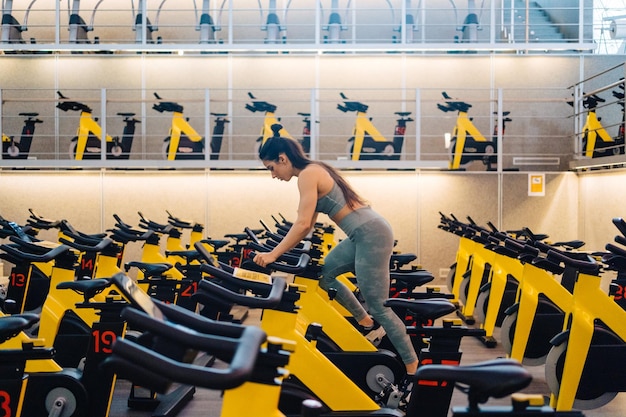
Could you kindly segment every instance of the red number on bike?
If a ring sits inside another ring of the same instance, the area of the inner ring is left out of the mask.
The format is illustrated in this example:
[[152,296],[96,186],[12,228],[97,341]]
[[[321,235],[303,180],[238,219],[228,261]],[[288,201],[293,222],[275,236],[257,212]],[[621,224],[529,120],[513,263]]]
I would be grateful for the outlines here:
[[26,282],[26,277],[24,274],[20,273],[11,273],[11,285],[18,287],[21,287],[25,286]]
[[98,353],[102,353],[109,354],[112,352],[112,346],[116,339],[116,334],[112,331],[105,331],[101,332],[98,330],[94,330],[92,334],[94,338],[94,352]]
[[94,260],[92,259],[83,259],[85,258],[81,259],[81,268],[84,270],[88,270],[90,271],[94,269]]
[[2,417],[12,417],[11,406],[10,408],[11,399],[10,394],[5,391],[0,391],[0,409],[3,412]]
[[197,283],[195,282],[193,282],[181,291],[180,294],[181,297],[191,297],[197,290]]

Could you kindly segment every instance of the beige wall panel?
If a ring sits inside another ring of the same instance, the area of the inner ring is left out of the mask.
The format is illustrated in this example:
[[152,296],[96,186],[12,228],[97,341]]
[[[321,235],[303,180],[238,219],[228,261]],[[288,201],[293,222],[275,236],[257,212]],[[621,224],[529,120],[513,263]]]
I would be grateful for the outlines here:
[[211,171],[208,175],[207,200],[209,216],[207,231],[212,238],[220,238],[229,233],[243,233],[246,226],[255,229],[263,227],[259,221],[263,221],[270,227],[274,226],[272,215],[279,218],[279,213],[292,222],[296,218],[298,202],[298,191],[295,177],[289,182],[284,182],[272,179],[270,172],[263,170],[245,172],[221,171]]
[[[102,209],[103,220],[106,228],[112,228],[115,222],[113,214],[117,214],[124,222],[138,229],[140,218],[138,212],[142,213],[146,218],[161,224],[167,224],[167,211],[177,217],[205,225],[207,216],[207,196],[206,177],[203,172],[186,172],[164,171],[142,172],[107,172],[102,191],[104,202]],[[125,257],[125,261],[141,259],[141,244],[134,243],[129,245]],[[182,239],[188,239],[188,231],[186,231]],[[164,248],[164,238],[161,243]]]
[[578,205],[579,197],[576,175],[572,173],[550,174],[545,174],[545,196],[528,197],[528,174],[512,174],[503,175],[503,186],[502,211],[503,215],[502,230],[518,230],[526,226],[533,232],[537,233],[548,234],[552,242],[571,240],[580,238],[576,222],[579,215]]
[[448,232],[437,229],[440,222],[439,211],[447,215],[454,214],[460,221],[467,221],[466,217],[470,216],[476,223],[485,226],[487,221],[497,222],[498,216],[498,179],[496,175],[477,175],[457,173],[453,174],[422,172],[420,176],[419,190],[420,224],[420,258],[424,266],[438,276],[440,268],[448,268],[455,260],[459,242],[458,237]]
[[72,89],[87,89],[91,90],[104,88],[123,89],[136,89],[140,87],[142,74],[141,70],[140,59],[136,57],[110,56],[93,57],[65,55],[59,57],[57,67],[58,86],[61,90]]
[[210,55],[183,56],[168,54],[166,55],[147,55],[142,58],[144,67],[146,88],[176,89],[180,96],[191,93],[184,90],[190,90],[210,88],[223,89],[228,88],[229,61],[233,58]]
[[614,243],[613,238],[620,233],[612,222],[612,218],[626,218],[626,195],[623,191],[626,172],[621,170],[608,172],[592,172],[579,175],[578,182],[580,189],[580,211],[579,222],[581,239],[587,242],[588,249],[603,250],[607,243]]
[[2,66],[2,71],[0,71],[0,86],[4,89],[17,89],[22,90],[22,94],[28,96],[30,89],[47,88],[53,88],[55,84],[56,75],[56,58],[52,56],[41,56],[19,57],[12,56],[10,60],[3,57]]
[[66,219],[78,230],[88,233],[98,233],[102,231],[102,225],[100,219],[100,212],[102,205],[101,185],[102,179],[100,172],[81,171],[65,172],[41,171],[22,173],[3,171],[0,175],[0,184],[2,199],[0,203],[0,214],[7,219],[22,223],[29,217],[29,208],[33,210],[39,215],[48,219],[57,220]]
[[[99,233],[103,231],[100,214],[102,205],[101,185],[102,180],[100,172],[65,172],[40,171],[24,173],[4,172],[0,173],[0,215],[4,218],[21,224],[25,223],[30,214],[28,210],[33,209],[36,214],[50,220],[68,220],[77,230],[87,233]],[[42,230],[37,237],[45,240],[58,241],[57,230]],[[5,274],[9,267],[5,261]]]
[[440,89],[446,89],[453,96],[456,91],[486,88],[491,87],[492,67],[492,57],[486,55],[482,56],[461,55],[439,56],[431,56],[427,57],[418,54],[414,55],[407,54],[406,59],[406,83],[408,88],[414,88],[435,89],[433,99],[440,100]]
[[577,60],[572,60],[568,57],[556,56],[534,56],[530,59],[526,56],[509,56],[505,57],[494,57],[493,61],[494,67],[494,86],[497,88],[516,88],[537,89],[546,88],[550,89],[557,88],[566,88],[572,85],[579,80],[579,66]]

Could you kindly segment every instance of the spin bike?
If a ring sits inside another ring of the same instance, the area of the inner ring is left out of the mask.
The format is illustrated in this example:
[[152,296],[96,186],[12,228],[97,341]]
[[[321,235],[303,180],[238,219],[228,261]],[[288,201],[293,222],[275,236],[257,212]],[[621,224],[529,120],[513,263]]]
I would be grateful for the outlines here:
[[[55,106],[62,111],[76,111],[80,112],[79,126],[77,130],[77,135],[71,140],[69,148],[69,154],[71,159],[79,160],[90,159],[101,159],[102,128],[98,123],[98,119],[92,116],[93,111],[90,107],[83,103],[70,100],[59,91],[56,92],[59,97],[59,103]],[[127,113],[119,112],[118,115],[122,117],[125,124],[122,137],[107,135],[105,139],[106,147],[106,159],[129,159],[135,132],[135,125],[141,122],[134,118],[135,113]]]
[[[478,14],[476,14],[475,0],[467,0],[468,4],[467,13],[461,25],[457,25],[457,31],[461,32],[461,36],[455,36],[455,43],[474,43],[478,42],[478,31],[482,29],[480,26],[480,19]],[[455,14],[455,21],[458,22],[458,13],[456,5],[453,0],[450,0]],[[481,12],[484,6],[484,0],[483,1],[481,7]]]
[[267,34],[264,40],[264,44],[275,44],[286,43],[285,26],[281,24],[277,11],[276,4],[276,0],[269,0],[269,4],[265,20],[263,16],[263,8],[261,4],[261,0],[257,0],[261,15],[261,24],[262,22],[261,30]]
[[[145,35],[146,43],[155,43],[152,33],[158,31],[158,24],[161,10],[166,0],[162,0],[157,11],[154,25],[146,15],[145,17],[146,7],[146,0],[138,0],[136,12],[135,9],[135,5],[134,0],[131,0],[131,5],[133,16],[134,25],[133,26],[133,30],[135,33],[135,43],[142,43]],[[163,39],[159,36],[155,39],[157,44],[161,44]]]
[[[348,30],[348,26],[343,23],[347,18],[342,18],[339,8],[339,0],[332,0],[328,21],[326,25],[322,26],[322,30],[328,32],[323,38],[323,42],[331,44],[345,43],[345,40],[341,39],[341,32]],[[351,0],[348,0],[346,8],[346,13],[350,6]]]
[[394,136],[392,141],[388,141],[378,130],[367,115],[368,106],[358,101],[350,101],[343,93],[339,93],[344,103],[337,105],[337,109],[345,113],[350,112],[354,112],[356,116],[355,124],[353,128],[352,135],[348,141],[347,152],[351,160],[399,160],[401,156],[405,133],[407,123],[413,121],[409,116],[412,112],[394,112],[398,117],[394,131]]
[[[419,26],[416,22],[416,17],[417,13],[413,14],[411,0],[405,0],[405,14],[404,18],[399,27],[393,30],[400,33],[400,40],[397,36],[393,36],[394,43],[402,42],[403,41],[408,44],[414,42],[414,33],[419,31]],[[421,7],[421,0],[420,5],[418,8]]]
[[[606,100],[595,94],[589,94],[583,100],[583,106],[587,111],[586,121],[582,129],[582,153],[585,157],[592,158],[604,156],[624,154],[624,135],[619,135],[615,138],[611,137],[610,135],[601,124],[601,117],[598,117],[596,110],[599,103],[604,103]],[[573,105],[573,101],[567,103]]]
[[618,129],[618,135],[616,139],[618,142],[623,141],[626,136],[626,104],[624,100],[625,96],[624,92],[625,88],[624,84],[619,84],[619,90],[612,91],[612,95],[618,100],[618,105],[620,106],[622,115],[622,119]]
[[[502,341],[504,349],[511,357],[531,366],[541,365],[545,363],[551,346],[550,341],[559,332],[572,308],[573,304],[573,293],[577,284],[576,272],[571,268],[564,268],[545,255],[550,252],[555,253],[559,250],[553,246],[540,242],[521,244],[512,240],[506,240],[505,245],[519,251],[523,264],[516,302],[505,310],[505,317],[501,326]],[[584,253],[571,253],[571,256],[588,256]]]
[[[585,259],[577,259],[566,253],[548,251],[548,258],[577,270],[577,281],[573,293],[573,305],[563,326],[563,331],[551,340],[552,347],[546,360],[546,381],[552,393],[552,404],[558,410],[566,410],[575,407],[581,409],[591,409],[600,407],[611,401],[619,392],[626,392],[626,384],[620,364],[626,348],[626,329],[625,320],[626,314],[622,305],[601,288],[601,268],[616,270],[623,276],[626,264],[626,249],[608,242],[606,246],[608,253],[602,256],[601,262],[589,257]],[[613,220],[623,234],[615,237],[616,241],[622,244],[626,243],[624,221],[618,218]]]
[[29,154],[33,136],[35,131],[36,124],[44,122],[38,118],[37,119],[38,113],[19,113],[19,115],[25,117],[24,124],[22,128],[20,139],[19,141],[15,140],[13,136],[8,136],[2,133],[2,159],[27,159]]
[[183,112],[184,107],[178,103],[170,101],[164,101],[155,91],[154,96],[158,100],[158,104],[154,104],[152,108],[160,113],[172,113],[171,125],[169,131],[169,136],[164,139],[163,152],[165,159],[170,160],[200,160],[205,159],[204,150],[205,140],[189,123],[188,118],[184,117]]
[[[86,23],[84,19],[80,15],[80,0],[69,0],[67,2],[68,6],[69,22],[69,42],[75,44],[88,44],[92,43],[87,33],[93,31],[95,15],[99,6],[103,0],[99,0],[94,7],[89,24]],[[94,37],[93,41],[94,45],[99,43],[99,37]]]
[[257,100],[255,96],[250,92],[248,92],[248,97],[253,101],[250,103],[246,103],[245,109],[253,113],[260,112],[264,112],[264,120],[260,135],[256,140],[255,148],[254,149],[255,155],[258,155],[261,146],[271,137],[275,134],[272,128],[275,125],[280,125],[280,129],[278,131],[279,136],[290,139],[294,139],[284,127],[280,123],[280,119],[275,116],[277,106],[266,101]]
[[[285,417],[279,405],[286,389],[284,369],[292,362],[294,347],[291,341],[273,338],[255,327],[208,321],[166,305],[142,299],[143,308],[125,309],[121,315],[132,325],[144,326],[154,335],[150,345],[143,346],[130,340],[117,340],[113,346],[113,353],[104,363],[105,369],[111,369],[121,377],[132,377],[151,389],[164,391],[175,382],[224,391],[220,417],[238,417],[252,409],[258,417]],[[580,412],[554,412],[551,408],[542,406],[543,398],[536,395],[515,396],[518,391],[528,386],[533,376],[517,363],[503,358],[464,366],[426,365],[416,372],[410,400],[405,414],[385,408],[374,411],[349,411],[343,415],[365,416],[384,415],[414,417],[446,417],[451,403],[437,395],[455,385],[468,395],[468,407],[453,407],[453,416],[484,416],[505,417],[525,416],[584,417]],[[183,353],[196,349],[218,356],[225,364],[225,369],[195,367]],[[304,396],[291,416],[312,416],[327,415],[327,409],[322,403],[310,396]],[[503,398],[511,395],[512,406],[490,407],[481,405],[491,398]],[[272,291],[269,295],[257,298],[258,306],[268,306],[276,303],[278,291]],[[285,283],[279,278],[272,287],[278,288]],[[129,285],[127,292],[133,291]]]
[[215,35],[217,31],[221,31],[221,23],[220,25],[222,11],[226,0],[223,0],[219,12],[217,19],[217,24],[211,15],[210,0],[202,0],[202,9],[198,18],[198,8],[196,5],[196,1],[194,0],[194,11],[195,10],[197,23],[196,30],[200,32],[200,38],[199,42],[202,44],[210,44],[221,43],[221,40],[217,40]]
[[226,124],[231,122],[227,118],[227,113],[215,113],[211,112],[211,114],[215,119],[215,123],[213,129],[210,145],[210,151],[211,149],[210,158],[212,160],[218,160],[221,150],[225,127]]
[[0,394],[0,408],[5,416],[58,416],[77,417],[82,416],[105,417],[109,415],[117,375],[101,369],[101,364],[111,354],[113,342],[124,337],[126,326],[120,315],[121,310],[129,305],[119,296],[99,303],[92,300],[95,295],[110,287],[112,283],[107,280],[65,282],[58,287],[66,292],[72,292],[78,295],[75,308],[79,310],[91,310],[98,319],[94,322],[90,333],[86,335],[88,339],[88,348],[83,354],[85,358],[82,368],[63,368],[57,362],[57,352],[53,349],[41,345],[42,340],[29,337],[24,333],[38,323],[38,315],[28,314],[0,317],[0,343]]
[[[451,152],[449,165],[449,169],[454,170],[462,169],[461,166],[467,164],[472,161],[482,161],[489,171],[496,169],[493,165],[497,163],[497,120],[494,129],[494,134],[491,140],[486,139],[472,122],[468,115],[468,111],[473,105],[460,101],[456,101],[444,91],[442,95],[446,102],[445,104],[437,103],[438,109],[446,113],[452,111],[457,111],[457,119],[449,143],[446,139],[446,146]],[[512,120],[508,116],[511,112],[503,112],[502,124],[503,128],[502,135],[504,132],[506,123]]]
[[[126,339],[115,341],[112,354],[104,363],[104,368],[115,372],[119,377],[131,379],[145,388],[161,393],[168,392],[174,383],[223,391],[221,400],[221,416],[240,416],[249,413],[252,408],[259,417],[281,416],[277,409],[282,380],[287,376],[284,370],[293,349],[291,341],[268,337],[264,331],[257,327],[212,321],[167,304],[156,301],[146,296],[129,277],[119,274],[111,279],[121,283],[122,292],[133,304],[121,313],[131,326],[149,331],[151,337],[141,343]],[[199,351],[206,355],[219,357],[225,367],[200,367],[192,361],[193,353]]]
[[298,115],[300,115],[304,124],[302,134],[302,138],[298,140],[302,147],[306,155],[309,155],[311,146],[311,113],[298,112]]
[[[19,22],[13,15],[13,0],[4,0],[2,3],[2,19],[1,24],[2,28],[1,33],[1,42],[10,44],[21,43],[25,43],[22,33],[28,30],[28,18],[32,7],[36,0],[32,0],[28,6],[24,15],[23,23],[21,25]],[[30,43],[35,43],[34,38],[30,38]]]

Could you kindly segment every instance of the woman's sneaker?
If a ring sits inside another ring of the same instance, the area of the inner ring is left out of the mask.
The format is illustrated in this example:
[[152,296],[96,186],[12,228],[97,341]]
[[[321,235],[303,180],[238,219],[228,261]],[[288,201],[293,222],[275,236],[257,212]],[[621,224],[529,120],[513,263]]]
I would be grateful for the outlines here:
[[377,322],[375,320],[373,325],[369,327],[362,327],[362,332],[368,341],[369,341],[376,346],[380,343],[382,339],[386,334],[384,328]]

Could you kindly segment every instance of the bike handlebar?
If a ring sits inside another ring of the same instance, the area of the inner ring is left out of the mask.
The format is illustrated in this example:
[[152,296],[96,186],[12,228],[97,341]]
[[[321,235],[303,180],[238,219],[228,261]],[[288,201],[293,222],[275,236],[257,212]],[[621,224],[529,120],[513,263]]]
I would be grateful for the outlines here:
[[241,385],[251,377],[259,352],[260,347],[267,337],[264,331],[257,327],[245,327],[239,338],[228,338],[223,336],[211,334],[201,334],[189,329],[179,326],[173,326],[165,322],[158,321],[139,311],[126,308],[121,314],[131,322],[135,322],[139,318],[139,324],[150,327],[151,331],[169,339],[174,343],[190,348],[194,347],[209,353],[216,353],[230,357],[228,367],[224,369],[194,365],[177,361],[140,345],[124,339],[118,339],[113,346],[113,355],[123,359],[148,372],[154,369],[159,369],[158,374],[168,379],[181,383],[213,389],[230,389]]
[[[69,251],[71,247],[64,245],[60,245],[53,248],[44,248],[40,246],[32,245],[46,251],[42,253],[25,252],[11,245],[4,244],[0,245],[0,249],[4,250],[6,253],[18,259],[33,262],[39,262],[43,263],[48,262]],[[17,243],[22,247],[27,248],[23,243],[27,243],[13,237],[12,235],[9,239]]]

